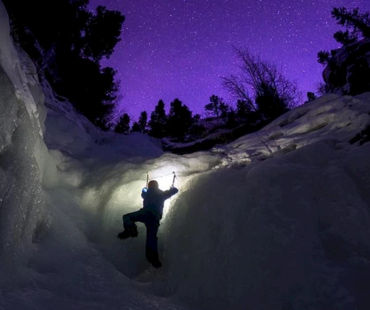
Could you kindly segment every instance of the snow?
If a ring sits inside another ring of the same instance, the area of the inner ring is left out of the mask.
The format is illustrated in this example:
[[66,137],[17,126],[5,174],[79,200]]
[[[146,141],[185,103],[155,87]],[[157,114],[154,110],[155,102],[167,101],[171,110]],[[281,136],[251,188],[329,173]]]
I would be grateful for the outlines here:
[[[275,120],[258,132],[244,136],[229,144],[215,147],[211,150],[180,156],[162,151],[160,141],[139,133],[123,135],[100,131],[75,111],[66,99],[58,97],[45,81],[40,82],[35,74],[24,74],[32,65],[22,51],[14,47],[9,35],[8,17],[0,1],[0,215],[0,309],[10,310],[27,309],[235,309],[368,309],[370,305],[368,293],[370,273],[370,143],[348,143],[354,136],[370,125],[370,92],[355,97],[327,95],[296,108]],[[139,224],[139,237],[123,241],[115,237],[122,229],[122,215],[140,208],[142,204],[140,194],[147,177],[158,180],[162,189],[168,189],[175,173],[179,193],[167,201],[159,232],[160,257],[164,266],[158,270],[150,268],[144,256],[145,227]]]

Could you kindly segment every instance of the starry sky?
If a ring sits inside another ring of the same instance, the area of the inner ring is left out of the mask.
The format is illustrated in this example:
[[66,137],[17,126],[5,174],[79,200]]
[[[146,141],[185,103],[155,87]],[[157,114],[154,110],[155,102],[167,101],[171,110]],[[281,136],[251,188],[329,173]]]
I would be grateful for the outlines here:
[[329,50],[340,46],[333,38],[334,31],[342,29],[331,16],[332,7],[360,8],[361,12],[370,11],[370,0],[201,0],[90,0],[90,7],[94,8],[98,5],[104,5],[108,9],[121,11],[126,18],[123,24],[121,39],[110,59],[103,61],[101,65],[113,67],[117,72],[117,78],[120,82],[120,92],[122,96],[120,100],[121,113],[128,113],[133,121],[137,119],[141,111],[147,111],[149,116],[160,99],[164,101],[167,113],[173,99],[178,98],[194,112],[204,116],[204,106],[208,103],[210,95],[217,95],[229,104],[235,106],[234,101],[222,84],[222,76],[237,75],[239,61],[233,50],[233,46],[250,50],[252,54],[260,56],[264,60],[273,62],[289,80],[296,82],[305,100],[307,91],[316,92],[317,84],[322,81],[323,66],[317,62],[317,53],[322,50]]

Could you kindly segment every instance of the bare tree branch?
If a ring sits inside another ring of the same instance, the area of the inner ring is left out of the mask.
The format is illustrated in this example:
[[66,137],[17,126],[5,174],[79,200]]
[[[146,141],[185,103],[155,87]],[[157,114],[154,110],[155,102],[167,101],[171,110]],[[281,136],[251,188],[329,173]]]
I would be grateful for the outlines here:
[[287,107],[291,108],[298,105],[302,96],[295,83],[287,80],[284,76],[281,69],[280,70],[272,63],[263,60],[258,56],[252,55],[248,49],[233,48],[240,61],[240,74],[237,76],[233,75],[223,78],[223,85],[236,100],[243,100],[248,102],[252,111],[256,111],[257,107],[255,103],[257,97],[263,95],[267,88],[275,94],[274,96]]

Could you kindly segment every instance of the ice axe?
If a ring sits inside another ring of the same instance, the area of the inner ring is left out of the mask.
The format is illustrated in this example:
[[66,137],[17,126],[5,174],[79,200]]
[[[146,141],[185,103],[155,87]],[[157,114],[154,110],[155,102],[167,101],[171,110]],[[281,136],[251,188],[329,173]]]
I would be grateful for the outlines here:
[[175,184],[176,175],[174,171],[173,173],[173,179],[171,187],[174,187],[174,182]]

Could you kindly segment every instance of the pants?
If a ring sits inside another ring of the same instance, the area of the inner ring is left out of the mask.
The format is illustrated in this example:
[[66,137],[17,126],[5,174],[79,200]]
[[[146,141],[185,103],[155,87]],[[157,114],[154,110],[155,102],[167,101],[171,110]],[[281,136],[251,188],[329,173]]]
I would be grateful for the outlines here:
[[131,228],[137,228],[135,222],[141,222],[145,224],[147,233],[146,238],[146,257],[147,261],[151,263],[159,261],[158,251],[158,247],[157,234],[159,226],[159,221],[155,215],[144,209],[140,209],[140,210],[130,213],[123,215],[123,223],[124,229]]

